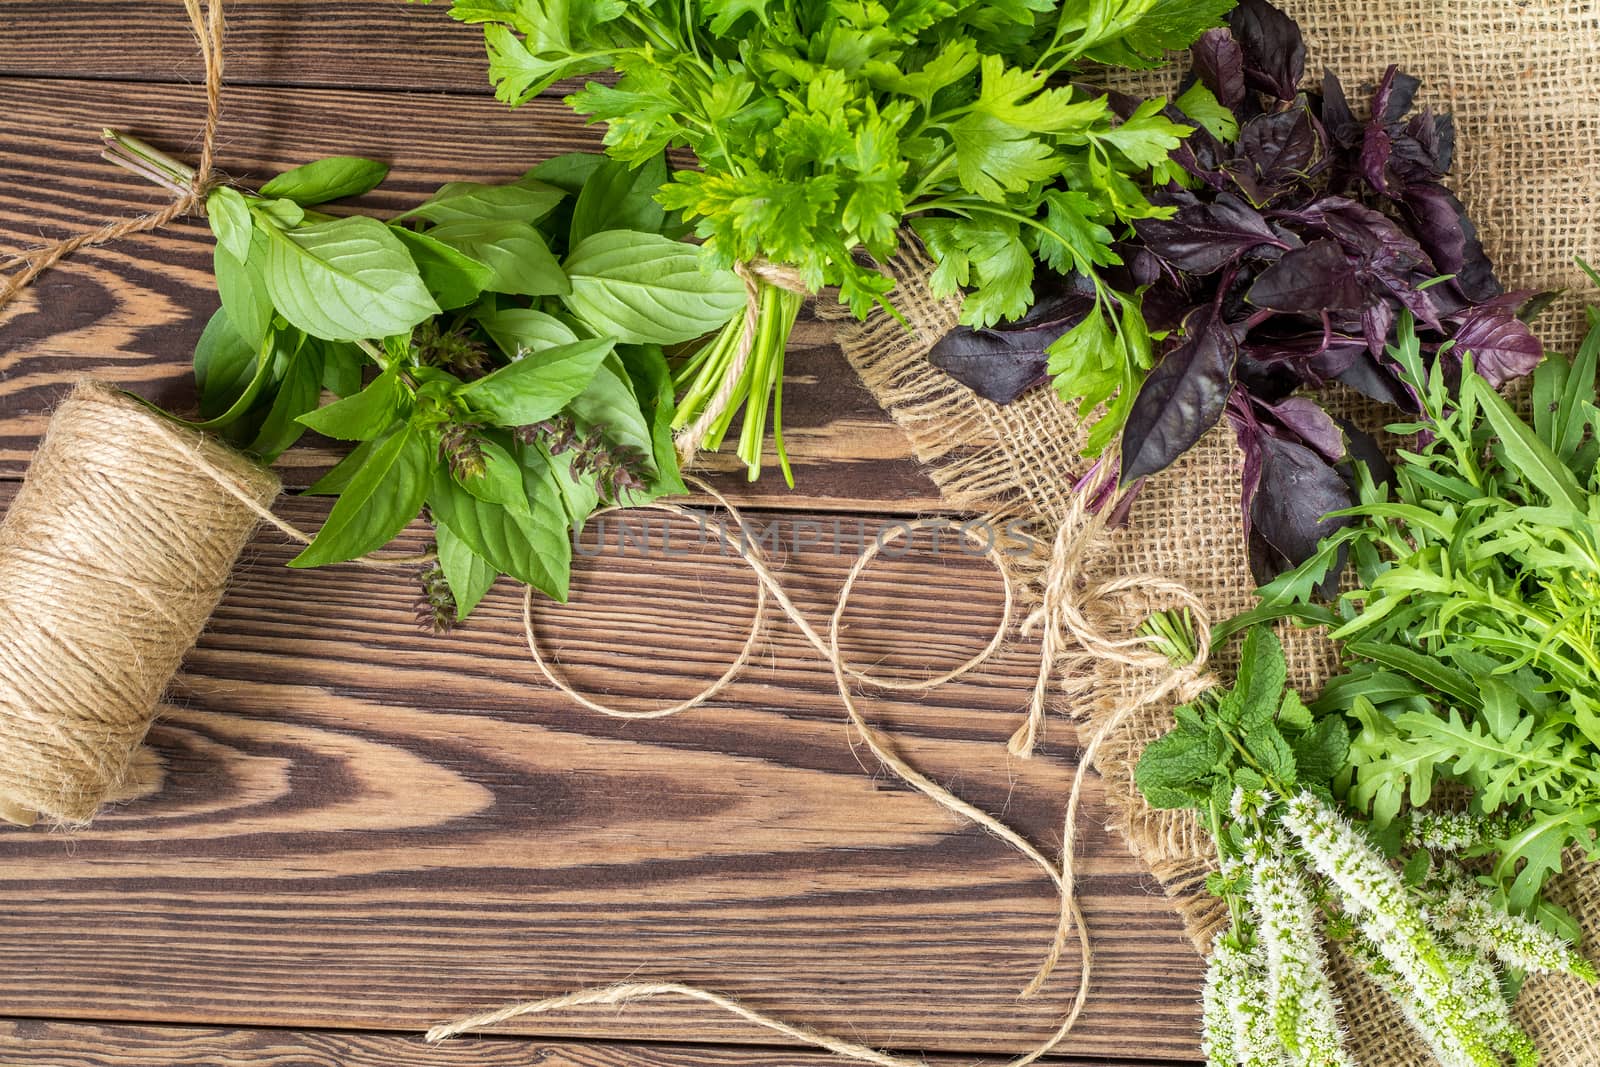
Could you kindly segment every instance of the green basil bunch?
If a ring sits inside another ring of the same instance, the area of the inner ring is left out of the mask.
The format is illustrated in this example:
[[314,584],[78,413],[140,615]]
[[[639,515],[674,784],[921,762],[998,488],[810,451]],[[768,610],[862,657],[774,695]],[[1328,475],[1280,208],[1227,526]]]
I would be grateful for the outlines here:
[[442,628],[465,616],[503,572],[559,600],[567,595],[572,539],[596,507],[613,502],[639,503],[683,490],[672,441],[673,390],[663,348],[718,331],[745,308],[745,285],[682,237],[683,225],[652,199],[668,173],[660,156],[635,170],[593,154],[574,154],[550,160],[511,184],[448,183],[424,203],[392,219],[324,214],[316,205],[372,190],[388,173],[383,163],[348,157],[329,158],[280,174],[252,194],[221,186],[208,197],[220,304],[194,354],[202,427],[269,462],[311,429],[356,447],[308,492],[338,496],[320,533],[290,564],[301,568],[352,559],[382,547],[426,507],[436,529],[437,561],[424,571],[423,617]]

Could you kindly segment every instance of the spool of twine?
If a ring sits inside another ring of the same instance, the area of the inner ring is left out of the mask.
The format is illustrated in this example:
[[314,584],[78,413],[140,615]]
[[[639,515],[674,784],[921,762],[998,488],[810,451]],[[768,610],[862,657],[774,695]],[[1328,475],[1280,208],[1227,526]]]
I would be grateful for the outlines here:
[[108,386],[83,382],[57,410],[0,529],[0,817],[27,826],[40,817],[83,824],[122,783],[152,722],[158,700],[215,609],[240,550],[279,491],[278,478],[223,445],[181,427]]

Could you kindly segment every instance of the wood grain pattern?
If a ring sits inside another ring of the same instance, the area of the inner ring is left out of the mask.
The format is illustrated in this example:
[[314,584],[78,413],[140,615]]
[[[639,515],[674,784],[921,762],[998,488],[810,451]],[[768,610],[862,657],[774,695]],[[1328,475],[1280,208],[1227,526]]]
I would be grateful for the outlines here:
[[[167,230],[81,253],[43,277],[0,315],[0,475],[21,473],[53,404],[79,374],[93,374],[171,407],[192,402],[190,353],[217,301],[210,265],[212,239],[203,222],[185,220]],[[556,101],[539,101],[515,113],[490,100],[392,94],[236,88],[230,92],[220,139],[220,167],[247,183],[333,151],[384,158],[395,170],[385,189],[357,203],[383,213],[412,205],[445,180],[467,177],[489,181],[515,178],[540,159],[599,141]],[[117,126],[168,148],[188,145],[194,136],[196,92],[188,87],[0,79],[0,114],[28,115],[28,122],[0,138],[0,255],[116,217],[147,211],[161,204],[162,192],[98,159],[100,126]],[[831,327],[807,318],[791,345],[785,396],[785,437],[803,496],[799,499],[772,476],[748,488],[731,455],[708,457],[707,466],[728,489],[762,506],[916,511],[938,507],[937,490],[910,458],[908,441],[872,399],[832,342]],[[340,454],[315,444],[292,450],[280,463],[290,484],[307,485]],[[339,145],[329,145],[328,130],[340,131]]]
[[[487,62],[481,32],[450,20],[447,0],[425,4],[386,0],[228,0],[227,76],[234,84],[439,91],[488,95]],[[180,5],[153,6],[122,0],[6,0],[6,32],[0,35],[0,75],[86,78],[124,82],[198,82],[201,76],[198,54]]]
[[[165,773],[160,793],[130,802],[81,834],[0,833],[0,883],[8,901],[7,937],[0,939],[0,1014],[119,1020],[413,1030],[482,1006],[645,974],[710,984],[774,1012],[890,1047],[952,1051],[1022,1050],[1047,1033],[1074,990],[1067,973],[1036,1003],[1016,1000],[1051,931],[1056,901],[1045,879],[1008,849],[890,779],[851,746],[828,672],[788,624],[770,626],[757,664],[713,705],[673,719],[625,723],[578,710],[540,681],[523,648],[516,591],[499,587],[468,630],[433,639],[414,630],[407,575],[352,566],[300,573],[281,567],[293,550],[276,534],[259,539],[172,695],[175,707],[151,736]],[[603,556],[580,569],[572,604],[538,613],[551,652],[576,683],[620,700],[683,698],[722,669],[749,619],[749,575],[737,561],[618,549],[613,535]],[[1084,906],[1101,935],[1098,982],[1070,1054],[1121,1055],[1192,1057],[1198,963],[1167,906],[1122,842],[1092,828],[1099,792],[1090,795]],[[1033,648],[1021,645],[974,675],[926,695],[871,696],[865,707],[912,760],[1049,848],[1054,843],[1071,762],[1067,728],[1058,721],[1043,759],[1009,761],[1003,746],[1030,689]],[[952,665],[981,646],[997,619],[998,592],[984,562],[923,555],[888,561],[865,576],[847,624],[852,659],[913,674]],[[762,1042],[748,1027],[691,1005],[662,1003],[523,1021],[520,1032],[620,1039]],[[820,622],[855,551],[813,546],[788,553],[781,571],[799,603]],[[324,505],[296,499],[281,508],[293,523],[314,524]],[[797,517],[765,516],[792,549]],[[930,622],[927,602],[963,606]]]
[[[192,1028],[55,1022],[39,1020],[0,1020],[0,1062],[65,1067],[222,1067],[454,1067],[804,1067],[838,1067],[839,1060],[831,1056],[773,1049],[655,1044],[549,1042],[494,1037],[456,1040],[432,1046],[413,1036],[303,1030]],[[1171,1062],[1141,1058],[1116,1059],[1116,1067],[1177,1067]],[[1044,1062],[1064,1067],[1103,1067],[1113,1061],[1053,1058]],[[929,1059],[930,1067],[949,1067],[966,1061],[940,1055]]]

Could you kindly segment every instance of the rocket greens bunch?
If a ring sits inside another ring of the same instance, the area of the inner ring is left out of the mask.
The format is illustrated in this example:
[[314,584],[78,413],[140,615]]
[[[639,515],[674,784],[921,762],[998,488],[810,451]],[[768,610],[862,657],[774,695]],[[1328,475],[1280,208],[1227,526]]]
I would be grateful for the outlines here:
[[[1511,1018],[1509,992],[1523,973],[1565,973],[1596,982],[1596,970],[1560,937],[1503,907],[1496,895],[1466,874],[1446,849],[1429,849],[1474,837],[1463,826],[1438,820],[1422,826],[1402,868],[1390,860],[1367,833],[1342,815],[1332,792],[1350,753],[1350,729],[1340,712],[1313,713],[1287,685],[1282,647],[1269,629],[1255,627],[1246,636],[1237,684],[1177,709],[1175,729],[1148,745],[1136,770],[1137,783],[1152,807],[1198,809],[1216,844],[1219,868],[1207,885],[1229,905],[1231,923],[1218,936],[1210,958],[1204,994],[1203,1049],[1210,1067],[1357,1067],[1343,1043],[1339,1002],[1329,977],[1328,951],[1343,951],[1386,991],[1444,1067],[1504,1067],[1507,1056],[1520,1067],[1537,1062],[1536,1049]],[[1186,615],[1155,616],[1145,630],[1150,642],[1177,663],[1193,662],[1195,635]]]

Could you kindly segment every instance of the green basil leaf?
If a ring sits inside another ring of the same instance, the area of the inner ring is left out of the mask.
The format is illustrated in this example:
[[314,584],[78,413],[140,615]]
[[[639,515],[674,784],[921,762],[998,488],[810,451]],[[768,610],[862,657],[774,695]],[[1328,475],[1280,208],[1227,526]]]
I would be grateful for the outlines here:
[[501,293],[530,296],[563,295],[570,291],[569,281],[539,232],[527,223],[512,221],[465,221],[436,226],[427,235],[452,247],[489,267],[494,274],[488,289]]
[[299,420],[302,415],[315,409],[321,394],[324,369],[323,348],[312,339],[302,337],[301,342],[290,355],[272,404],[264,421],[246,450],[258,456],[269,464],[303,435],[305,427]]
[[[565,602],[570,574],[571,550],[565,514],[560,505],[559,491],[547,466],[524,468],[525,484],[530,481],[535,491],[529,495],[530,510],[524,514],[511,513],[506,508],[479,500],[454,481],[445,465],[438,464],[426,499],[437,525],[445,525],[490,565],[559,601]],[[537,452],[526,454],[537,464]]]
[[390,170],[385,163],[359,157],[337,156],[322,159],[290,170],[278,175],[262,186],[260,192],[263,197],[288,199],[302,205],[312,205],[366,193],[382,182]]
[[458,621],[466,618],[492,586],[500,574],[494,567],[471,550],[470,546],[446,526],[435,524],[435,538],[439,562],[456,605],[456,617]]
[[256,229],[248,257],[241,260],[219,241],[214,252],[214,274],[220,300],[236,330],[243,339],[252,345],[259,344],[270,328],[274,311],[262,272],[262,265],[265,261],[268,237]]
[[573,152],[553,157],[540,163],[527,172],[520,180],[524,182],[534,181],[555,186],[570,194],[578,194],[591,178],[607,160],[605,156],[592,152]]
[[405,333],[440,310],[427,291],[405,246],[381,223],[366,217],[348,217],[310,224],[294,230],[271,230],[265,278],[273,303],[286,320],[314,336],[330,340],[353,341]]
[[534,309],[485,307],[472,313],[474,318],[497,346],[510,358],[518,358],[527,353],[574,343],[580,339],[569,326],[553,316]]
[[306,214],[303,208],[292,200],[280,198],[269,200],[255,200],[251,206],[258,217],[268,220],[269,225],[278,228],[287,229],[298,227],[305,219]]
[[417,217],[441,224],[511,221],[532,224],[545,217],[566,195],[562,189],[534,181],[525,181],[511,184],[487,184],[471,182],[451,182],[444,185],[427,201],[396,217],[394,222]]
[[362,388],[363,373],[367,362],[365,354],[353,344],[338,342],[319,341],[325,352],[324,388],[341,398],[353,395]]
[[210,418],[220,414],[232,406],[249,387],[260,361],[261,346],[252,344],[240,337],[223,306],[212,316],[197,343],[194,355],[194,371],[199,397],[200,412],[203,418]]
[[451,246],[428,235],[391,225],[391,229],[407,247],[426,286],[440,307],[447,310],[465,306],[473,302],[494,281],[495,273],[491,268]]
[[565,408],[583,429],[597,429],[609,444],[634,450],[644,457],[650,470],[654,471],[652,430],[641,410],[625,367],[619,357],[612,351],[597,367],[588,385]]
[[564,265],[572,287],[564,303],[597,334],[614,336],[619,342],[669,344],[695,339],[722,326],[746,305],[745,285],[732,271],[710,268],[707,255],[698,247],[653,234],[626,230],[610,230],[587,237],[570,252]]
[[351,559],[375,550],[396,537],[419,512],[428,490],[429,446],[415,426],[407,426],[375,447],[351,478],[313,542],[288,564],[294,567],[312,567]]
[[[552,455],[540,445],[518,445],[519,458],[526,451],[537,451],[551,472],[560,493],[562,506],[574,541],[580,536],[587,520],[600,503],[596,475],[592,472],[580,476],[573,473],[572,466],[576,456],[575,451],[569,450],[558,455]],[[531,462],[525,458],[520,458],[525,470]],[[531,461],[537,470],[538,461]]]
[[458,472],[454,474],[458,483],[470,493],[485,503],[497,504],[513,512],[524,513],[530,509],[524,489],[521,467],[506,448],[492,440],[482,439],[476,442],[483,458],[483,472],[475,477],[462,478]]
[[361,443],[320,478],[304,491],[306,495],[336,495],[343,492],[374,451],[393,434],[389,434]]
[[616,350],[631,377],[636,395],[650,414],[652,453],[656,473],[646,486],[645,496],[649,499],[664,495],[676,495],[688,492],[681,476],[672,426],[674,414],[674,394],[670,371],[660,347],[624,345]]
[[190,424],[202,430],[219,430],[237,424],[254,406],[277,367],[286,366],[292,353],[297,350],[304,336],[299,330],[289,329],[270,332],[257,347],[251,376],[245,387],[221,413]]
[[576,200],[569,229],[569,246],[574,248],[590,236],[611,229],[633,230],[659,234],[666,221],[666,213],[654,197],[669,178],[665,158],[658,154],[637,169],[632,169],[620,162],[607,158],[587,178]]
[[556,415],[589,385],[602,361],[611,350],[612,342],[607,339],[590,339],[529,354],[455,390],[456,396],[496,425],[514,427],[538,422]]
[[391,428],[396,419],[409,414],[401,405],[410,406],[395,369],[391,368],[376,378],[364,389],[342,400],[302,414],[298,419],[302,424],[328,437],[341,440],[360,441],[373,439]]
[[219,249],[226,249],[236,260],[243,261],[248,257],[254,224],[248,205],[243,195],[229,186],[218,186],[208,194],[206,206],[208,222],[217,240]]

